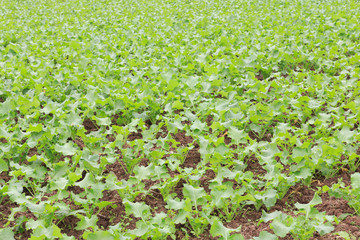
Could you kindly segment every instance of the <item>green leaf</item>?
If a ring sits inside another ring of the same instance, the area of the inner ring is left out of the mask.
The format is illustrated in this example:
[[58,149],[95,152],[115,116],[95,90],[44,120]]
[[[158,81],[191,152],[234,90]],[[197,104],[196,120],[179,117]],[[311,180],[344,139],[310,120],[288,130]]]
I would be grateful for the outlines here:
[[4,171],[8,171],[9,169],[8,170],[8,165],[6,161],[2,159],[0,159],[0,173]]
[[11,98],[7,98],[6,102],[0,103],[0,116],[4,115],[8,115],[11,111],[13,103],[12,99]]
[[31,240],[45,240],[46,238],[46,236],[44,235],[38,236],[40,237],[34,236],[33,235],[28,239]]
[[321,106],[321,102],[314,99],[311,99],[308,103],[308,107],[311,109],[315,109]]
[[61,229],[57,226],[53,224],[52,227],[53,230],[52,235],[54,237],[62,238]]
[[265,221],[266,222],[268,222],[280,216],[281,214],[281,212],[279,211],[275,211],[269,214],[268,214],[263,210],[261,219]]
[[181,208],[178,212],[178,214],[174,217],[173,222],[176,224],[184,224],[186,221],[186,219],[189,214],[188,212],[182,209]]
[[316,192],[313,198],[308,204],[303,204],[297,203],[296,202],[295,207],[301,210],[304,210],[307,218],[308,218],[313,210],[316,210],[317,213],[319,211],[313,207],[322,203],[322,199],[319,197],[317,193]]
[[198,119],[195,120],[195,121],[190,128],[190,129],[195,130],[199,130],[200,132],[203,131],[206,126],[205,122],[202,122]]
[[14,234],[11,228],[3,228],[1,229],[0,230],[0,239],[8,240],[12,240],[15,239],[14,236]]
[[178,110],[182,110],[184,107],[184,105],[181,101],[177,100],[174,102],[173,101],[172,107],[173,109]]
[[66,185],[67,187],[68,179],[63,177],[61,178],[57,178],[59,179],[54,180],[54,185],[57,187],[53,190],[58,189],[65,189]]
[[96,215],[92,215],[90,218],[86,216],[83,216],[79,214],[77,214],[77,216],[80,220],[75,228],[77,230],[83,230],[89,228],[95,229],[94,228],[96,227],[96,223],[98,220],[97,216]]
[[135,166],[134,168],[134,172],[136,179],[138,179],[140,181],[144,179],[146,179],[154,173],[154,166],[152,165],[150,165],[146,167],[142,166]]
[[95,179],[93,174],[91,173],[87,173],[83,180],[80,181],[73,184],[75,185],[85,189],[92,187],[95,183]]
[[334,230],[334,226],[329,222],[325,222],[327,223],[322,223],[318,225],[315,225],[315,228],[316,230],[321,236],[331,232]]
[[28,127],[27,132],[41,132],[43,130],[43,126],[42,124],[38,124],[34,125],[30,124],[29,129]]
[[174,79],[170,79],[169,84],[168,82],[167,90],[172,91],[178,86],[179,86],[179,82],[178,81]]
[[216,207],[221,208],[223,207],[226,201],[225,199],[230,198],[234,193],[234,191],[232,187],[233,183],[231,182],[227,182],[220,185],[214,186],[216,187],[211,187],[211,194],[213,198],[213,203],[214,203]]
[[228,134],[231,139],[235,141],[236,144],[245,143],[247,142],[246,138],[247,136],[246,132],[243,130],[242,129],[240,130],[235,127],[230,127],[229,131],[228,129]]
[[360,173],[357,172],[351,175],[351,187],[354,189],[360,189]]
[[185,201],[183,200],[172,199],[170,196],[169,199],[167,201],[167,206],[166,206],[167,208],[176,210],[183,209],[185,206]]
[[213,237],[220,236],[227,240],[230,234],[228,229],[225,227],[223,225],[218,219],[215,219],[212,224],[210,230],[210,232]]
[[261,233],[260,231],[259,237],[254,237],[254,240],[276,240],[279,238],[275,237],[277,236],[266,231],[262,231]]
[[227,239],[232,240],[245,240],[244,236],[242,234],[238,233],[234,234],[233,234]]
[[114,237],[107,231],[97,231],[93,233],[89,233],[85,239],[90,240],[114,240]]
[[322,203],[322,200],[320,196],[316,193],[315,194],[312,200],[308,203],[310,206],[314,206],[318,205]]
[[245,239],[241,234],[237,234],[230,236],[231,232],[239,231],[241,230],[241,226],[235,229],[231,229],[224,226],[222,222],[217,218],[214,218],[212,224],[211,223],[210,234],[214,237],[218,236],[222,237],[219,239],[229,240],[236,239],[241,240]]
[[354,135],[355,133],[355,132],[350,130],[349,127],[345,127],[342,129],[337,134],[338,139],[342,142],[349,143],[351,143]]
[[111,124],[111,122],[110,118],[106,117],[105,118],[95,117],[96,123],[99,125],[103,126],[107,126]]
[[259,194],[255,195],[256,200],[257,199],[261,199],[267,208],[269,208],[275,205],[277,198],[277,191],[274,189],[268,189],[266,192],[261,195]]
[[275,218],[271,224],[271,228],[277,236],[284,237],[289,233],[292,228],[285,225],[287,224],[283,223],[284,222],[279,219],[277,217],[276,220]]
[[356,240],[356,237],[355,237],[351,235],[345,231],[338,231],[340,232],[335,232],[334,235],[337,235],[345,239],[346,240]]
[[124,203],[127,214],[132,214],[136,217],[144,219],[148,218],[150,215],[150,207],[144,203],[143,202],[139,202],[133,203],[127,200],[125,200]]
[[47,239],[62,238],[62,236],[60,228],[53,224],[51,226],[47,227],[45,227],[41,225],[37,226],[33,231],[32,237],[29,239]]
[[295,207],[299,209],[303,209],[307,211],[308,212],[309,212],[311,207],[315,206],[322,203],[322,199],[319,197],[317,193],[315,193],[313,198],[309,203],[305,204],[296,203],[295,206]]
[[83,121],[81,117],[77,114],[73,112],[71,112],[68,116],[68,118],[66,122],[69,125],[78,127],[82,125]]
[[136,225],[137,226],[134,230],[130,230],[129,232],[134,235],[137,236],[144,236],[149,230],[149,224],[147,222],[139,221],[138,221]]
[[203,197],[206,196],[206,193],[204,189],[202,188],[196,188],[191,185],[187,184],[184,184],[183,192],[184,196],[184,197],[189,198],[192,202],[197,203],[198,200]]
[[56,144],[55,147],[55,151],[59,152],[66,156],[67,155],[74,155],[76,152],[77,151],[72,142],[68,142],[63,145]]
[[350,102],[343,107],[346,108],[350,109],[354,112],[356,112],[356,110],[357,104],[353,101]]

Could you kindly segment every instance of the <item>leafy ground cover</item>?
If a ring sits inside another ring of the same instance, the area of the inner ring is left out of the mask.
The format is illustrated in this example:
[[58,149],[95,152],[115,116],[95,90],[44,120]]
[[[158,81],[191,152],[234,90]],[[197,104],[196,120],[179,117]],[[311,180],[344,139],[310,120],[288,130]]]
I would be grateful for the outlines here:
[[355,239],[360,237],[360,134],[359,130],[360,106],[360,2],[353,0],[294,0],[249,1],[215,0],[202,1],[158,0],[89,0],[2,0],[0,8],[0,239],[10,239],[324,239]]

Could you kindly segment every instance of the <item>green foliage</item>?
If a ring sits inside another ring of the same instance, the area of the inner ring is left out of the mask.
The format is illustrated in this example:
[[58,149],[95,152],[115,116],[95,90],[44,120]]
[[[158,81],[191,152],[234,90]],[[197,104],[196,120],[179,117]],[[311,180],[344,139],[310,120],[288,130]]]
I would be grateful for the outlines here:
[[[0,230],[0,239],[22,238],[25,231],[31,232],[30,239],[75,239],[65,233],[70,227],[81,232],[84,239],[175,239],[179,226],[186,237],[202,237],[205,231],[221,239],[242,239],[240,228],[231,229],[226,226],[249,209],[270,209],[297,184],[310,185],[319,174],[327,179],[347,170],[352,174],[350,187],[338,182],[328,189],[330,195],[348,200],[350,205],[359,214],[360,176],[357,172],[359,167],[360,57],[359,45],[360,1],[308,0],[233,1],[227,0],[192,1],[170,0],[139,1],[119,0],[93,1],[77,0],[50,1],[30,0],[22,1],[2,0],[0,9],[0,204],[12,208],[10,215],[0,214],[4,228]],[[295,238],[306,239],[312,237],[315,231],[322,235],[333,230],[332,223],[338,219],[315,210],[320,197],[316,194],[309,204],[295,203],[295,216],[277,212],[263,214],[263,220],[270,223],[275,235],[264,231],[254,239],[274,239],[290,234]],[[68,218],[77,219],[76,226],[68,225]],[[102,226],[105,218],[109,225]]]
[[294,239],[308,239],[312,237],[315,231],[322,235],[332,232],[334,229],[332,222],[336,221],[337,223],[337,218],[334,216],[327,216],[324,212],[320,212],[314,207],[317,205],[322,203],[321,199],[316,193],[314,197],[308,204],[304,204],[296,203],[295,205],[299,211],[295,212],[298,216],[294,217],[278,211],[268,214],[264,213],[262,219],[266,222],[272,220],[270,225],[276,235],[280,237],[285,237],[289,232]]
[[215,236],[220,236],[220,239],[227,240],[237,239],[241,240],[246,239],[240,234],[234,234],[230,235],[231,232],[240,231],[241,226],[237,229],[230,229],[225,227],[222,223],[222,222],[217,219],[214,219],[212,224],[211,227],[210,232],[212,236],[217,237]]
[[348,201],[348,205],[354,209],[357,214],[360,214],[360,194],[359,196],[360,190],[360,173],[357,172],[351,175],[351,185],[346,187],[345,187],[343,182],[339,181],[339,183],[332,185],[332,186],[329,190],[329,195],[338,198],[342,198]]

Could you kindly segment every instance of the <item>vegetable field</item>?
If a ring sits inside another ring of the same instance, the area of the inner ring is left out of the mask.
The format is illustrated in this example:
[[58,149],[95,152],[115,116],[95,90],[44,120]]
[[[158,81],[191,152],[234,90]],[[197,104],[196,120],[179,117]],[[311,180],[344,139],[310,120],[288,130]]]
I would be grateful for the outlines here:
[[29,239],[34,240],[57,239],[113,240],[138,239],[168,240],[173,239],[271,240],[276,239],[358,239],[360,233],[360,1],[353,0],[70,0],[0,0],[0,239]]

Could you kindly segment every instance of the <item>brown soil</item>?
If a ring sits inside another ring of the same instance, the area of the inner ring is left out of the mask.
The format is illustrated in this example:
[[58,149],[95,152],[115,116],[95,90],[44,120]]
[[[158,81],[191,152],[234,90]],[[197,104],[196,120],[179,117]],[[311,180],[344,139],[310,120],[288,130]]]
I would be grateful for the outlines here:
[[74,142],[74,143],[78,145],[81,150],[84,150],[82,149],[86,146],[85,145],[82,139],[81,138],[80,136],[79,138],[78,138],[72,141]]
[[209,181],[215,178],[216,176],[215,172],[213,170],[209,169],[208,170],[207,169],[205,173],[200,179],[200,186],[203,187],[207,194],[210,194],[211,190],[209,188]]
[[[318,187],[326,185],[330,186],[338,181],[340,176],[346,185],[350,184],[350,173],[342,173],[341,175],[328,179],[317,179],[308,187],[299,183],[289,189],[282,200],[278,201],[274,207],[269,212],[277,210],[292,214],[296,209],[294,205],[296,202],[301,203],[307,203],[311,201]],[[138,219],[132,216],[126,217],[125,208],[120,197],[116,191],[104,190],[103,197],[99,200],[112,202],[113,204],[102,209],[98,215],[98,220],[97,225],[102,229],[106,229],[121,222],[129,229],[135,229]],[[326,192],[321,195],[323,203],[317,206],[318,211],[324,211],[329,215],[334,215],[338,217],[345,213],[349,213],[335,228],[334,232],[341,231],[345,231],[356,237],[360,237],[360,231],[358,227],[360,224],[360,216],[356,216],[354,210],[347,205],[347,201],[330,197]],[[224,222],[225,227],[236,228],[242,225],[240,233],[248,240],[259,235],[261,231],[266,231],[273,232],[270,228],[270,223],[258,223],[262,215],[261,210],[257,211],[252,207],[246,207],[230,222]],[[143,202],[151,207],[153,215],[162,212],[167,212],[166,205],[162,195],[158,189],[151,189],[148,195],[139,194],[135,201]],[[58,225],[62,232],[77,239],[82,239],[83,231],[74,230],[79,220],[76,216],[68,216],[58,223]],[[183,239],[186,233],[191,239],[218,239],[211,236],[209,232],[209,228],[198,238],[193,235],[188,224],[178,224],[176,234],[177,239]],[[113,171],[119,180],[130,177],[128,176],[118,161],[113,164],[106,166],[105,174]],[[210,193],[209,185],[209,181],[215,178],[215,172],[211,169],[207,169],[200,181],[200,186],[204,188],[207,193]],[[249,157],[247,170],[253,171],[255,175],[264,174],[263,170],[254,156]],[[18,206],[8,201],[6,196],[0,206],[0,212],[7,217],[11,212],[11,208]],[[182,178],[175,187],[174,191],[179,199],[183,199],[182,189],[185,182]],[[342,239],[332,234],[328,234],[324,236],[319,236],[316,232],[312,239]],[[21,234],[16,235],[17,239],[28,239],[32,231],[26,231]],[[144,180],[147,190],[155,184],[159,183],[159,181]],[[84,190],[75,186],[68,189],[76,194]],[[15,215],[17,218],[23,216],[33,218],[34,216],[30,213],[22,213]],[[6,217],[0,221],[0,229],[7,222]],[[5,173],[1,173],[1,179],[8,179]],[[235,188],[238,183],[230,179],[224,179],[224,181],[233,181]],[[287,235],[284,239],[292,239],[291,235]],[[221,216],[220,212],[215,211],[213,214]],[[69,201],[63,201],[71,205]],[[73,206],[72,209],[79,207]]]
[[186,136],[185,132],[183,131],[179,131],[179,132],[175,134],[171,134],[174,139],[181,144],[176,145],[179,146],[189,146],[187,145],[193,142],[193,138],[190,136]]
[[138,132],[132,132],[128,135],[127,139],[130,141],[133,141],[137,139],[142,139],[143,136],[142,135],[141,130],[138,130]]
[[111,119],[112,125],[120,125],[118,123],[118,119],[123,115],[122,111],[121,113],[113,115]]
[[183,193],[183,188],[185,183],[186,183],[184,179],[180,179],[176,186],[175,187],[174,192],[175,192],[177,196],[180,200],[184,198]]
[[120,182],[122,179],[128,180],[129,176],[129,174],[125,171],[126,167],[124,163],[119,161],[117,161],[114,163],[106,166],[106,171],[105,169],[104,174],[106,174],[112,171]]
[[189,150],[186,156],[186,158],[183,164],[180,165],[181,168],[193,168],[195,169],[197,165],[201,160],[201,156],[199,150],[197,149],[193,149]]
[[350,214],[344,218],[339,224],[335,226],[335,228],[334,232],[343,231],[350,233],[358,239],[359,237],[360,239],[360,216],[356,215],[354,209],[350,208],[346,200],[334,198],[335,197],[329,197],[328,193],[324,193],[321,197],[322,197],[323,203],[315,207],[320,211],[325,211],[327,215],[334,215],[339,218],[343,214]]
[[83,122],[83,125],[86,131],[87,131],[86,134],[91,133],[89,132],[97,131],[99,129],[99,125],[98,127],[95,122],[87,118],[87,120],[86,118]]
[[150,162],[149,159],[145,158],[142,158],[139,164],[139,166],[142,166],[147,167],[148,166]]
[[245,157],[243,161],[247,163],[247,167],[244,170],[245,172],[248,171],[252,172],[254,175],[255,176],[262,176],[266,174],[266,170],[261,166],[258,160],[253,153],[250,157],[248,156]]
[[32,219],[37,220],[37,218],[30,212],[18,212],[14,214],[15,221],[10,222],[10,225],[8,226],[12,227],[15,226],[15,222],[19,219],[24,219],[21,221],[23,221],[21,225],[23,230],[16,233],[14,237],[16,238],[14,239],[27,239],[31,236],[32,230],[25,230],[25,226],[27,218],[28,219]]
[[160,129],[160,131],[156,134],[155,138],[157,139],[161,138],[165,138],[168,134],[168,131],[165,125],[163,125]]
[[38,154],[37,149],[36,147],[29,149],[28,154],[29,157],[31,157],[37,154]]
[[205,229],[204,233],[203,233],[198,237],[195,236],[191,231],[191,227],[190,227],[186,224],[177,224],[176,226],[176,230],[175,235],[177,240],[185,239],[186,237],[185,233],[186,231],[189,240],[215,240],[220,238],[218,237],[213,237],[211,236],[209,227]]
[[256,211],[256,209],[252,207],[248,207],[248,208],[242,210],[232,221],[228,223],[224,223],[224,226],[235,229],[241,226],[241,230],[240,232],[245,238],[246,239],[251,239],[254,237],[259,236],[260,232],[265,231],[267,231],[273,233],[270,229],[269,223],[261,222],[259,225],[258,223],[262,215],[261,211]]
[[107,135],[106,137],[109,142],[114,142],[116,139],[114,134],[110,134],[112,135]]
[[[32,233],[32,230],[24,230],[24,232],[19,232],[14,235],[14,237],[16,240],[29,239]],[[22,229],[25,229],[25,223],[22,223],[21,225]]]
[[[247,206],[237,214],[231,222],[224,222],[225,227],[234,228],[241,226],[241,233],[247,240],[257,236],[263,231],[271,232],[270,223],[259,223],[263,210],[269,212],[282,211],[292,215],[296,211],[295,203],[307,203],[311,201],[318,187],[329,186],[337,182],[340,176],[347,187],[350,183],[350,173],[340,172],[340,175],[329,179],[324,179],[320,176],[315,179],[309,187],[299,183],[289,189],[283,198],[277,202],[275,206],[268,211],[263,207],[259,210]],[[138,219],[132,215],[127,216],[123,202],[117,191],[105,190],[100,201],[108,201],[112,203],[97,214],[98,219],[97,226],[105,230],[119,223],[128,229],[135,229]],[[345,231],[358,238],[360,237],[360,216],[356,216],[354,210],[348,206],[347,201],[330,197],[326,192],[321,195],[323,203],[315,207],[320,211],[324,211],[329,215],[334,215],[340,218],[344,214],[348,213],[335,228],[334,232]],[[153,187],[161,181],[147,179],[142,181],[145,186],[146,194],[142,193],[137,195],[134,202],[143,202],[150,206],[153,216],[161,212],[167,213],[166,203],[159,189]],[[191,136],[187,136],[185,131],[180,131],[175,134],[171,133],[172,138],[182,147],[193,147],[188,153],[180,167],[185,168],[196,168],[201,159],[199,151],[199,145]],[[61,221],[57,223],[62,232],[77,239],[82,239],[83,231],[75,230],[79,219],[75,216],[67,216]],[[219,239],[211,236],[209,226],[199,238],[195,237],[191,231],[190,224],[185,224],[178,224],[175,235],[177,240],[185,238],[186,234],[192,239]],[[128,180],[130,176],[126,171],[126,166],[121,159],[112,164],[105,166],[104,175],[113,172],[119,181]],[[251,171],[255,177],[260,177],[266,174],[255,155],[249,155],[243,160],[248,164],[244,171]],[[0,228],[4,227],[11,212],[11,208],[18,207],[15,203],[10,202],[6,196],[0,206]],[[213,169],[207,169],[205,173],[200,179],[200,185],[210,195],[209,185],[210,181],[217,176]],[[183,185],[187,182],[181,178],[172,191],[178,199],[183,199]],[[100,129],[93,121],[86,119],[83,123],[87,133]],[[271,141],[272,135],[268,132],[263,138],[259,139],[254,132],[250,131],[248,136],[257,141]],[[129,134],[128,139],[130,141],[142,138],[141,130]],[[16,234],[16,239],[28,239],[31,234],[31,230]],[[340,239],[332,234],[320,236],[316,233],[313,239]],[[85,190],[77,186],[70,186],[67,191],[77,194],[81,193]],[[70,198],[61,200],[74,210],[81,208],[74,204]],[[165,138],[168,134],[168,130],[163,126],[156,138]],[[227,130],[220,133],[219,137],[224,137],[225,144],[230,144],[231,140],[227,135]],[[240,184],[233,179],[224,178],[224,182],[231,181],[235,190]],[[21,213],[14,216],[18,218],[24,216],[28,218],[35,218],[31,213]],[[148,166],[150,162],[148,158],[142,158],[139,164],[141,166]],[[81,148],[85,147],[81,138],[72,141]],[[10,177],[4,172],[0,174],[0,178],[8,182]],[[37,155],[37,149],[33,148],[28,151],[29,156]],[[206,120],[207,126],[211,125],[213,118],[209,115]],[[179,174],[179,172],[168,169],[171,177]],[[222,217],[220,210],[215,210],[212,215]],[[132,148],[127,143],[123,148]],[[288,234],[284,239],[293,239]],[[31,194],[24,189],[25,194]],[[45,197],[52,197],[48,193]],[[360,147],[357,152],[360,156]],[[16,224],[12,222],[10,226]]]
[[3,181],[7,182],[13,177],[9,176],[8,176],[7,172],[4,172],[0,173],[0,180],[5,180]]
[[272,134],[270,133],[266,133],[260,138],[258,135],[258,134],[251,130],[248,134],[249,136],[252,140],[256,140],[257,142],[264,141],[271,142],[272,136]]
[[61,229],[61,233],[65,234],[69,236],[73,236],[76,238],[74,239],[78,239],[82,240],[83,239],[82,235],[84,231],[82,230],[77,230],[75,229],[77,225],[78,221],[81,221],[75,216],[71,215],[66,217],[61,221],[59,222],[57,226]]
[[261,80],[260,81],[264,80],[264,78],[262,72],[260,72],[262,71],[258,72],[256,76],[255,76],[257,80]]
[[11,213],[11,209],[19,206],[15,203],[11,202],[7,195],[6,195],[0,204],[0,229],[4,228],[6,226],[4,226],[7,222],[8,221],[8,217]]
[[99,200],[104,201],[108,201],[113,203],[112,207],[110,205],[101,210],[99,214],[98,215],[98,220],[97,225],[102,229],[108,229],[109,226],[115,225],[120,222],[124,220],[124,216],[126,216],[125,210],[125,206],[123,205],[122,200],[117,191],[115,190],[105,190],[103,193],[103,197]]
[[144,197],[144,195],[143,194],[139,194],[135,199],[135,202],[143,202],[147,204],[147,205],[151,207],[151,210],[154,216],[159,213],[162,212],[168,213],[166,207],[165,209],[166,203],[163,198],[163,197],[158,189],[155,189],[150,191],[150,194],[149,194]]
[[188,151],[184,161],[180,166],[180,167],[185,168],[193,168],[195,169],[197,165],[201,160],[201,156],[199,150],[199,144],[195,142],[194,144],[194,139],[190,136],[186,136],[185,132],[183,131],[179,131],[179,132],[175,134],[171,134],[174,139],[178,142],[177,146],[188,147],[192,142],[194,146],[194,148]]
[[[227,146],[228,145],[230,144],[232,139],[231,138],[227,136],[227,131],[224,137],[224,142]],[[234,149],[234,147],[230,147],[233,149]]]
[[74,193],[75,194],[79,194],[85,191],[85,189],[78,186],[70,186],[69,188],[68,186],[68,191],[70,191]]
[[211,126],[211,125],[213,121],[213,117],[210,115],[208,115],[205,121],[206,121],[206,123],[208,127]]

